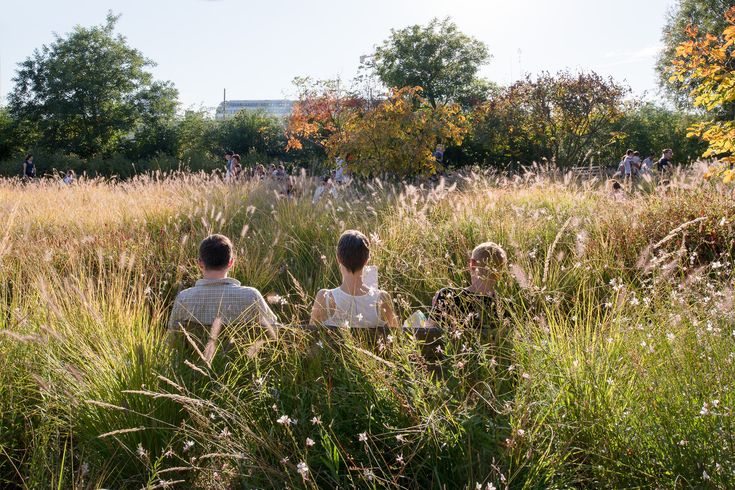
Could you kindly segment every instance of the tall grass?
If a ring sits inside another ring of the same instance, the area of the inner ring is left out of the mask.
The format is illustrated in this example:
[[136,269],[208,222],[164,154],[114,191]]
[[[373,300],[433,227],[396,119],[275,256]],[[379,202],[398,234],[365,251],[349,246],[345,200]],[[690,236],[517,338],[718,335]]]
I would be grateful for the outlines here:
[[[702,183],[695,170],[675,176],[666,186],[648,180],[624,195],[610,193],[604,185],[534,168],[516,177],[471,172],[437,185],[410,185],[370,181],[342,189],[338,199],[311,205],[314,182],[299,177],[296,196],[288,199],[267,183],[227,185],[203,175],[153,175],[122,183],[91,181],[72,186],[0,184],[0,211],[5,218],[0,247],[0,486],[14,488],[76,488],[391,487],[395,488],[698,487],[727,488],[735,485],[733,425],[735,340],[732,281],[735,210],[730,189]],[[343,229],[356,227],[370,234],[382,287],[392,292],[401,317],[426,308],[437,288],[466,283],[467,252],[478,242],[492,240],[506,247],[511,264],[497,291],[506,321],[492,332],[473,332],[456,325],[445,332],[440,354],[404,332],[369,340],[353,332],[311,332],[301,329],[317,289],[339,283],[333,247]],[[165,320],[176,292],[196,280],[196,246],[211,231],[232,236],[238,256],[232,276],[263,291],[285,325],[274,339],[252,328],[231,329],[211,360],[186,343],[172,346],[165,337]]]

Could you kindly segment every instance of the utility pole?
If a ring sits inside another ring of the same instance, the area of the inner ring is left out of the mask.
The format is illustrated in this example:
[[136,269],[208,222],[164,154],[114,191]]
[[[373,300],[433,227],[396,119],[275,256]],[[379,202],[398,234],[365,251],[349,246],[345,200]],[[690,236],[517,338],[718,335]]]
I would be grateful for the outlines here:
[[226,109],[227,105],[226,92],[226,88],[224,88],[223,91],[223,120],[227,119],[226,118]]

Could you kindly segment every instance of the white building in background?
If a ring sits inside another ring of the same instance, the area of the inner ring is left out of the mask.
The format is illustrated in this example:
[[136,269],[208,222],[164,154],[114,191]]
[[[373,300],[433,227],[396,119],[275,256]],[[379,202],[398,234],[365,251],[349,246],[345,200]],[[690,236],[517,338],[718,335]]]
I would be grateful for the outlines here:
[[220,103],[216,110],[215,119],[219,120],[232,117],[233,115],[242,110],[257,111],[262,111],[268,114],[281,118],[289,116],[291,112],[294,101],[288,100],[229,100]]

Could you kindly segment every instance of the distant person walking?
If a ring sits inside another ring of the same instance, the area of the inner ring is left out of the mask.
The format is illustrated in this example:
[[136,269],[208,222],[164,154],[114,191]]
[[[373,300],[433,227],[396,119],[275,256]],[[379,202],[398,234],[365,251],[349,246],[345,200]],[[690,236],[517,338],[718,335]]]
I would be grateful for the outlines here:
[[436,162],[440,164],[443,163],[444,154],[445,150],[445,146],[441,144],[437,144],[434,151],[432,155],[435,158]]
[[234,154],[232,151],[229,151],[225,152],[224,156],[226,163],[226,177],[228,180],[232,177],[233,163],[234,165],[233,158]]
[[344,166],[345,162],[343,158],[337,156],[335,160],[336,165],[335,176],[335,180],[337,184],[342,184],[344,181]]
[[234,181],[239,179],[241,177],[242,171],[241,158],[239,154],[233,154],[230,161],[231,163],[230,180]]
[[76,179],[75,180],[75,175],[74,171],[70,169],[67,172],[63,179],[63,183],[67,185],[70,185],[74,183]]
[[624,158],[623,157],[622,165],[623,175],[625,179],[630,179],[632,175],[634,164],[634,152],[632,149],[628,149]]
[[34,163],[34,158],[32,154],[28,154],[25,158],[23,164],[22,176],[24,180],[30,180],[36,178],[36,167]]
[[336,189],[334,188],[333,184],[329,175],[324,176],[321,183],[316,189],[313,196],[312,203],[314,204],[318,203],[324,194],[328,194],[328,197],[335,198],[337,197]]
[[642,163],[640,156],[640,154],[638,151],[634,151],[633,155],[632,168],[632,175],[637,176],[640,174],[641,167]]
[[672,164],[671,160],[673,157],[673,151],[670,149],[665,149],[662,154],[662,156],[657,163],[657,168],[659,172],[670,171]]
[[641,173],[643,174],[648,173],[652,171],[654,167],[654,161],[655,155],[656,154],[652,153],[642,162]]

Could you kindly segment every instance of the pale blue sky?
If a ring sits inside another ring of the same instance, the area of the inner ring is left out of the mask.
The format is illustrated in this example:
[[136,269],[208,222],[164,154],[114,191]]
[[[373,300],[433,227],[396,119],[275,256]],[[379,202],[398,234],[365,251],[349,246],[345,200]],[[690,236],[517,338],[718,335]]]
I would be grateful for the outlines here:
[[219,0],[0,0],[0,95],[10,91],[16,64],[31,54],[33,49],[53,40],[53,32],[64,34],[77,25],[102,24],[108,9],[123,15],[117,27],[131,45],[159,64],[152,70],[157,78],[174,81],[184,107],[213,107],[222,99],[222,88],[227,88],[228,99],[284,98],[292,95],[291,79],[302,74],[324,79],[339,76],[347,80],[355,74],[360,54],[365,54],[389,35],[391,29],[428,21],[433,17],[451,16],[463,31],[485,42],[494,57],[482,71],[482,75],[503,85],[525,73],[561,69],[592,69],[626,82],[639,94],[647,90],[651,97],[656,97],[656,78],[653,68],[666,12],[675,0],[372,0],[363,2],[328,0],[273,0],[267,1]]

